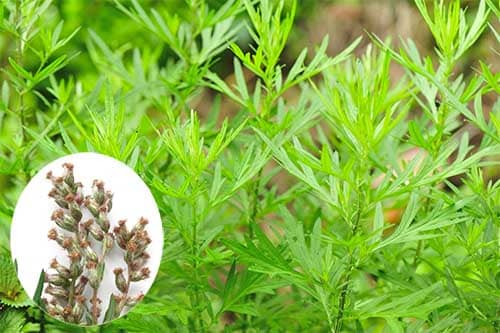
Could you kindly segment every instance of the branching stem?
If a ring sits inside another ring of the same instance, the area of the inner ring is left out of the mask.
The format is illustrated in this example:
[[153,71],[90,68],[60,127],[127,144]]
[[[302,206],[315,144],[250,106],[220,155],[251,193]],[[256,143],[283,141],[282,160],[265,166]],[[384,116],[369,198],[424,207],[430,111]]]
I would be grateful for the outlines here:
[[[342,329],[345,307],[346,302],[349,292],[351,281],[352,273],[355,269],[357,258],[356,260],[354,251],[349,250],[349,257],[347,267],[347,271],[344,276],[341,283],[342,287],[339,297],[337,317],[336,317],[334,326],[332,330],[333,333],[339,333]],[[351,228],[351,236],[354,237],[358,229],[362,214],[362,205],[365,197],[362,189],[358,190],[357,197],[356,210],[355,215],[352,221]],[[359,185],[358,189],[362,187]]]
[[250,193],[252,197],[251,202],[250,213],[248,221],[248,231],[251,240],[253,237],[255,232],[256,222],[256,217],[258,213],[259,209],[260,184],[263,171],[263,168],[261,168],[258,173],[255,180],[252,185],[251,189],[251,193]]

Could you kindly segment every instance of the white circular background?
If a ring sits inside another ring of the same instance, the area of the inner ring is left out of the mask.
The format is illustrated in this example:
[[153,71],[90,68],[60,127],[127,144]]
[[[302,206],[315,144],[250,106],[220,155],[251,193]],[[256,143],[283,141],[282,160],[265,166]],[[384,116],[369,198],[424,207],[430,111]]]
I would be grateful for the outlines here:
[[[31,180],[23,191],[16,206],[12,221],[10,242],[13,259],[17,262],[19,279],[28,295],[33,298],[37,285],[41,270],[47,271],[51,259],[55,258],[64,265],[68,264],[67,252],[60,247],[55,241],[48,239],[47,234],[50,229],[55,227],[60,230],[50,218],[52,213],[58,206],[48,194],[53,185],[46,177],[47,171],[52,171],[55,176],[63,175],[64,170],[61,164],[68,162],[73,163],[75,181],[83,183],[83,195],[90,195],[93,179],[103,180],[105,189],[113,193],[112,209],[108,214],[111,226],[110,231],[117,224],[118,220],[126,219],[129,231],[142,216],[150,220],[146,228],[152,241],[145,250],[151,255],[146,265],[151,271],[150,278],[137,282],[132,282],[130,286],[129,295],[134,296],[141,292],[145,294],[149,289],[158,271],[162,255],[163,241],[163,232],[160,214],[154,199],[149,189],[139,176],[130,168],[123,163],[110,157],[95,153],[78,153],[60,158],[43,167]],[[109,301],[110,293],[121,294],[115,285],[113,269],[117,267],[126,268],[122,250],[116,246],[105,259],[105,273],[99,289],[98,297],[102,300],[100,321],[101,323]],[[91,214],[83,210],[89,215],[84,215],[84,219]],[[90,287],[86,290],[90,293]]]

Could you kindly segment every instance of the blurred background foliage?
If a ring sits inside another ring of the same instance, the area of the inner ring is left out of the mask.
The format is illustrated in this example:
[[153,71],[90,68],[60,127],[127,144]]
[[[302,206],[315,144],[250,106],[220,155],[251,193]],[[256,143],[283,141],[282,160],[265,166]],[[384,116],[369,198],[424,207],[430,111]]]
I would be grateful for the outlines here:
[[[239,104],[200,84],[208,67],[230,85],[238,80],[233,65],[234,54],[227,46],[203,64],[186,64],[169,44],[128,16],[112,1],[54,0],[37,20],[34,29],[41,33],[31,41],[19,64],[32,74],[42,68],[36,50],[44,49],[43,34],[51,35],[62,21],[61,39],[74,34],[63,46],[51,53],[44,65],[66,56],[65,64],[24,92],[22,98],[13,97],[13,86],[6,87],[12,65],[8,58],[18,59],[19,40],[6,26],[0,27],[0,87],[4,103],[0,123],[0,243],[5,258],[8,254],[9,226],[15,203],[26,182],[45,163],[63,154],[80,151],[93,150],[108,154],[126,162],[138,172],[152,188],[164,216],[173,216],[186,208],[165,197],[184,198],[173,187],[181,183],[170,170],[173,154],[167,154],[164,142],[182,132],[179,127],[163,133],[163,128],[176,123],[177,119],[189,119],[189,109],[195,109],[202,122],[202,132],[212,143],[225,116],[233,116],[230,128],[237,128],[241,121]],[[346,48],[359,36],[363,36],[360,46],[353,52],[361,56],[371,42],[367,31],[383,39],[390,38],[396,49],[401,45],[399,37],[413,39],[422,55],[436,60],[434,40],[412,1],[396,0],[321,1],[305,0],[297,2],[295,22],[280,61],[289,70],[303,48],[320,44],[325,35],[330,36],[326,55],[334,56]],[[174,298],[163,290],[164,286],[172,284],[176,294],[183,288],[182,279],[193,278],[185,263],[193,259],[189,256],[183,257],[179,254],[190,250],[180,241],[182,226],[169,226],[166,230],[167,245],[162,267],[170,270],[160,272],[158,281],[146,301],[125,318],[98,331],[107,333],[120,329],[135,332],[174,330],[190,321],[193,315]],[[272,164],[263,181],[249,182],[242,192],[242,208],[229,204],[210,217],[211,221],[224,220],[226,235],[234,232],[241,241],[245,212],[252,209],[251,196],[259,186],[270,192],[259,195],[265,213],[273,214],[275,208],[274,195],[290,192],[289,196],[302,196],[304,190],[296,190],[289,174],[273,170]],[[0,282],[0,328],[32,332],[45,330],[54,332],[85,331],[47,319],[35,307],[27,307],[28,301],[16,281]],[[283,314],[282,302],[294,287],[282,286],[282,281],[269,288],[282,288],[274,301],[268,301],[266,311],[275,312],[272,323],[255,316],[253,327],[271,327],[269,331],[280,331],[280,324],[292,321],[302,328],[313,327],[318,332],[325,331],[325,326],[316,322],[324,319],[316,307],[303,307],[298,292]],[[490,29],[486,29],[476,44],[459,61],[454,70],[470,78],[480,71],[479,59],[488,64],[493,74],[499,70],[498,41]],[[206,8],[215,11],[227,3],[221,0],[194,1],[172,0],[168,1],[140,1],[140,5],[147,10],[153,8],[167,19],[167,23],[187,22],[195,25],[203,20],[193,4],[203,3]],[[206,265],[211,287],[220,289],[225,280],[222,275],[231,276],[231,252],[215,241],[215,247],[199,262],[190,263],[188,268],[196,270],[198,265]],[[228,330],[239,317],[241,331],[253,331],[240,322],[253,316],[252,309],[245,308],[237,315],[232,311],[226,311],[215,326],[218,331]],[[394,322],[387,324],[383,319],[369,318],[363,324],[373,332],[392,332],[399,325]],[[234,40],[245,52],[253,49],[252,39],[246,29],[242,28],[234,32]],[[486,114],[498,100],[497,91],[485,93],[482,103]],[[16,1],[4,1],[2,15],[3,21],[16,14]],[[404,74],[402,67],[392,62],[389,73],[392,82],[397,82]],[[234,17],[233,26],[248,23],[246,13],[238,9],[229,14]],[[290,100],[301,100],[302,88],[293,87],[284,94]],[[462,6],[468,8],[467,15],[474,15],[480,1],[461,1]],[[358,278],[355,287],[365,292],[375,280]],[[306,204],[296,214],[306,216],[320,214]],[[498,167],[484,169],[488,179],[498,180]],[[24,111],[21,122],[8,106],[22,105]],[[0,276],[13,269],[0,260]],[[401,208],[386,212],[389,221],[391,214],[401,218]],[[445,332],[447,320],[442,326],[436,325],[430,332]],[[453,313],[446,317],[451,326],[459,321]],[[255,76],[245,70],[245,80],[255,83]],[[479,143],[483,134],[471,130],[472,137]],[[490,19],[491,27],[499,31],[498,19]],[[105,102],[109,97],[117,107],[111,109]],[[253,119],[249,126],[261,126],[260,120]],[[203,235],[210,245],[215,235]],[[285,2],[285,12],[292,9],[291,2]],[[237,280],[258,278],[250,274]],[[363,331],[362,327],[351,326],[352,331]],[[129,9],[132,5],[127,1],[119,1]],[[267,286],[259,284],[259,291],[267,291]],[[217,271],[219,263],[225,264],[222,272]],[[414,323],[414,332],[420,332],[418,323]],[[235,160],[241,157],[235,148]],[[172,180],[170,189],[164,180]],[[285,197],[283,202],[288,203],[293,199]],[[435,293],[433,286],[425,292]],[[189,199],[196,196],[195,188]],[[276,236],[269,230],[268,237]],[[191,303],[185,295],[185,304]]]
[[[391,36],[397,45],[398,37],[414,39],[424,54],[431,54],[434,46],[432,38],[417,10],[410,0],[378,0],[325,1],[305,0],[298,2],[296,20],[285,51],[282,56],[282,62],[290,64],[295,59],[302,48],[318,44],[327,33],[330,38],[328,53],[332,55],[342,50],[359,35],[365,35],[364,45],[370,42],[364,32],[371,32],[382,38]],[[66,36],[77,29],[81,29],[69,42],[66,46],[55,53],[54,58],[63,54],[76,55],[56,76],[61,79],[75,77],[81,82],[84,90],[93,88],[101,74],[87,49],[90,40],[88,29],[92,30],[105,41],[111,50],[123,55],[125,61],[131,59],[133,49],[138,47],[146,54],[158,54],[157,64],[161,66],[174,55],[171,49],[159,41],[158,37],[146,30],[121,12],[112,1],[97,1],[61,0],[54,2],[41,20],[45,28],[53,28],[60,20],[64,21],[62,35]],[[472,72],[477,59],[483,59],[496,70],[500,64],[497,55],[490,50],[496,42],[492,33],[483,34],[480,41],[462,62],[462,68]],[[170,1],[140,1],[144,8],[154,8],[160,13],[166,11],[176,16],[182,21],[191,22],[197,14],[191,10],[184,0]],[[15,40],[11,34],[4,33],[0,34],[0,63],[5,66],[16,47]],[[232,53],[229,49],[221,54],[215,66],[216,71],[226,75],[232,73]],[[238,31],[238,44],[248,45],[249,37],[244,28]],[[479,1],[471,0],[461,0],[462,6],[470,9],[469,13],[473,13]],[[25,63],[27,68],[36,67],[36,57],[31,54],[26,57]],[[219,8],[226,1],[208,0],[207,5],[212,8]],[[34,98],[31,102],[35,105],[42,102]],[[48,81],[43,81],[40,88],[48,86]],[[238,17],[243,21],[246,17],[242,12]],[[363,48],[357,48],[357,54],[363,54]]]

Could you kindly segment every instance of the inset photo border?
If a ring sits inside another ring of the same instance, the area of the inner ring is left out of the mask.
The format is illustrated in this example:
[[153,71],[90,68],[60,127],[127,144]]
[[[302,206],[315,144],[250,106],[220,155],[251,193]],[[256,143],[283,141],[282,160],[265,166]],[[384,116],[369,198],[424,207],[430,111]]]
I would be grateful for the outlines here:
[[15,209],[11,230],[11,253],[16,264],[19,280],[29,296],[49,315],[64,322],[85,326],[96,325],[118,318],[126,313],[142,299],[151,286],[158,271],[162,255],[163,243],[163,230],[159,210],[149,188],[133,170],[123,163],[110,157],[95,153],[78,153],[60,158],[43,167],[31,180],[22,192]]

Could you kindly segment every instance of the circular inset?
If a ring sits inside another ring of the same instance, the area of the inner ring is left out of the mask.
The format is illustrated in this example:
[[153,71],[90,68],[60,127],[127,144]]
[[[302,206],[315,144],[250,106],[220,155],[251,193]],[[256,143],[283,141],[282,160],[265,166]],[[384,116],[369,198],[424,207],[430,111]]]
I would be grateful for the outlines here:
[[126,165],[110,157],[94,153],[79,153],[63,157],[48,164],[35,175],[23,191],[16,206],[11,227],[11,250],[13,258],[17,264],[18,276],[28,295],[48,314],[65,322],[81,325],[97,325],[122,316],[141,300],[150,287],[159,268],[163,245],[163,231],[159,211],[151,192],[138,175]]

